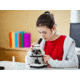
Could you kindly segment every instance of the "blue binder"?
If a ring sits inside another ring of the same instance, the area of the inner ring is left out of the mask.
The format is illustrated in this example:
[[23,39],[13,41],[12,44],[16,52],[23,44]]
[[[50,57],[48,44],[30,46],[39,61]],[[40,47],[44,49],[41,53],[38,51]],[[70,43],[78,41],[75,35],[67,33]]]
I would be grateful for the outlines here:
[[18,48],[18,35],[15,31],[15,48]]

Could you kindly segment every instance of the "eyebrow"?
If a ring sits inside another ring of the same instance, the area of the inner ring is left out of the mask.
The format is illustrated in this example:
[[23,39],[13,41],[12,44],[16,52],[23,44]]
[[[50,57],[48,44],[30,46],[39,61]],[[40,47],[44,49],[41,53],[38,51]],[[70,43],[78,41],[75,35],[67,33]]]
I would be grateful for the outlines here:
[[[43,33],[47,32],[46,31],[42,31],[42,34]],[[40,33],[41,33],[41,32],[37,31]]]

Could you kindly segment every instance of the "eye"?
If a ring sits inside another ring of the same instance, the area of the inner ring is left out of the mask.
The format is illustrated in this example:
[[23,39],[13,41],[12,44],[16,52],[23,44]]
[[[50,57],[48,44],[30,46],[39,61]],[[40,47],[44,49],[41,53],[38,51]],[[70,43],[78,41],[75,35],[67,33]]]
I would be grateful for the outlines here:
[[46,32],[43,33],[46,34]]
[[43,34],[46,34],[48,32],[43,32]]
[[40,34],[42,33],[40,32],[39,32]]

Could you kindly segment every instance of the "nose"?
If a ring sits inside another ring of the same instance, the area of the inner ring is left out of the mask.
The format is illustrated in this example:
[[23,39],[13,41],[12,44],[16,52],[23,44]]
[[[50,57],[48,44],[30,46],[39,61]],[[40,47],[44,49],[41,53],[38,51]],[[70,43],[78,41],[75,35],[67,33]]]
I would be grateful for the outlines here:
[[42,38],[45,38],[45,35],[43,34],[41,34]]

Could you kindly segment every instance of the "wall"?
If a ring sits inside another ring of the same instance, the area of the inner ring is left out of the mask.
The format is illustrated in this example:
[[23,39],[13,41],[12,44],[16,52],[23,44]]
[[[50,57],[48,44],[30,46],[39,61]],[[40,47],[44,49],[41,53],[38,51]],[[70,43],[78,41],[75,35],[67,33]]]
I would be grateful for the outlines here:
[[80,23],[80,10],[71,10],[71,21],[69,22],[74,23]]
[[[39,39],[41,35],[37,32],[36,23],[37,19],[39,16],[40,15],[46,11],[47,10],[0,10],[0,47],[9,48],[9,38],[8,33],[12,31],[14,32],[21,31],[26,31],[31,33],[31,40],[32,38],[31,42],[39,41],[37,40]],[[70,20],[70,10],[49,10],[50,12],[54,14],[58,28],[57,26],[57,30],[59,33],[69,35]]]
[[[25,56],[27,55],[27,51],[29,50],[24,49],[20,50],[22,49],[17,50],[19,49],[11,49],[9,47],[9,37],[8,33],[14,31],[12,32],[22,31],[26,31],[31,33],[31,43],[37,41],[38,41],[38,40],[40,37],[41,36],[38,32],[36,27],[36,23],[37,19],[40,15],[46,11],[47,10],[0,10],[0,61],[6,60],[11,61],[12,61],[12,56],[15,56],[15,61],[18,62],[25,62]],[[58,33],[63,34],[69,35],[70,21],[70,10],[49,10],[50,12],[54,14],[56,21],[58,27],[57,28]],[[9,48],[9,49],[5,49],[8,48]]]

